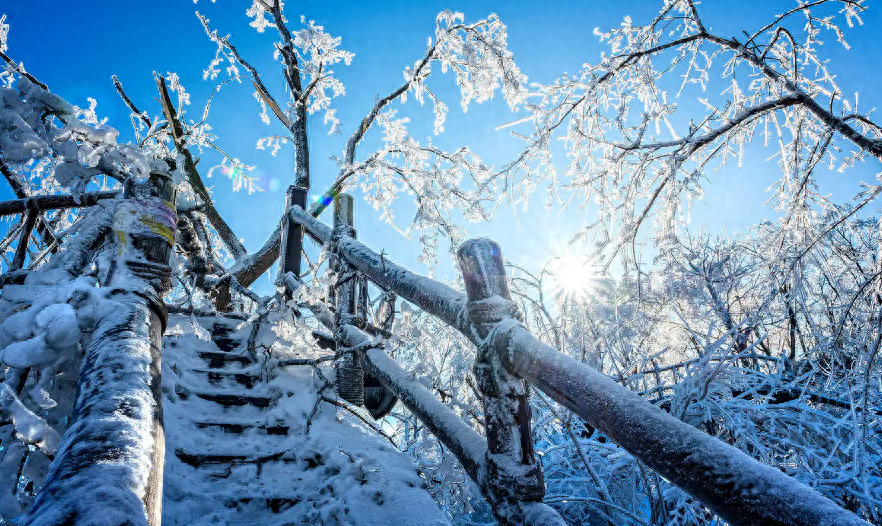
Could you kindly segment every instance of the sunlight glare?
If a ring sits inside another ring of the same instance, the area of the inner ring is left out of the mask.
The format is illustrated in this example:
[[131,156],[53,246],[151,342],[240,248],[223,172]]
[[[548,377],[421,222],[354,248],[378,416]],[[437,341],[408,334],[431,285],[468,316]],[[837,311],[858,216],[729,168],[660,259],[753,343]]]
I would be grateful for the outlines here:
[[549,267],[549,273],[555,293],[561,294],[568,298],[575,299],[584,299],[592,292],[597,275],[589,258],[580,258],[569,255],[565,255],[556,259]]

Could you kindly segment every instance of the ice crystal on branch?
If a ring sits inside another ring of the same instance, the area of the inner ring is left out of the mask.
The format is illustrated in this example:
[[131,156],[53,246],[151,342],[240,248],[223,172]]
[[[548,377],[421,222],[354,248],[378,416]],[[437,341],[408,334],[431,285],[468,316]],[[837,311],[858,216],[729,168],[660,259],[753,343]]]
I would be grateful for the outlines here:
[[[601,207],[596,235],[617,254],[632,258],[622,247],[634,243],[640,231],[650,232],[661,251],[675,246],[691,201],[702,196],[701,181],[722,165],[739,164],[748,150],[760,144],[773,149],[782,174],[777,205],[783,211],[800,202],[826,206],[816,195],[802,190],[812,186],[813,170],[820,163],[842,170],[867,157],[882,158],[881,130],[841,91],[820,52],[824,36],[831,34],[847,47],[839,22],[858,23],[862,2],[832,0],[800,4],[741,39],[718,35],[706,27],[698,7],[690,0],[669,1],[651,23],[640,25],[627,16],[619,28],[595,32],[610,51],[575,75],[562,77],[549,86],[538,86],[531,99],[533,132],[522,135],[528,143],[522,155],[504,169],[521,179],[550,181],[550,197],[566,200],[572,197],[595,202]],[[563,170],[555,170],[551,147],[557,138],[565,146],[568,162]],[[675,98],[695,96],[705,109],[687,114]],[[676,77],[680,88],[675,94],[666,91]],[[557,182],[566,181],[569,197],[562,192]],[[800,29],[797,18],[804,18]]]
[[0,17],[0,52],[6,52],[8,48],[7,41],[9,30],[9,25],[5,23],[6,16],[5,14]]

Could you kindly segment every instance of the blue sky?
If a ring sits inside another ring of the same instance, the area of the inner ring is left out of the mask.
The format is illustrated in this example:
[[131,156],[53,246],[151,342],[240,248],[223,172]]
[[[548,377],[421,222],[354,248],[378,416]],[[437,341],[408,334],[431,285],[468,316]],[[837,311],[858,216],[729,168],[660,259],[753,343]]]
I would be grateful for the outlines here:
[[[79,0],[6,0],[0,7],[11,27],[8,53],[59,94],[78,106],[88,106],[87,97],[98,99],[97,111],[128,140],[131,134],[127,110],[116,94],[109,78],[116,73],[137,105],[154,115],[159,112],[152,72],[176,72],[191,95],[190,117],[196,118],[214,83],[202,80],[202,71],[214,56],[215,46],[206,37],[194,13],[198,8],[221,34],[229,33],[242,54],[261,70],[264,80],[277,98],[283,96],[283,79],[272,57],[272,32],[260,35],[249,27],[245,12],[251,1],[161,0],[134,2]],[[613,2],[575,1],[373,1],[352,2],[330,0],[288,2],[285,12],[291,21],[303,14],[342,39],[342,48],[356,53],[352,66],[336,68],[337,76],[347,85],[347,96],[335,100],[343,136],[329,137],[319,114],[309,122],[313,191],[322,192],[338,173],[331,155],[340,155],[347,136],[376,99],[401,84],[403,68],[423,56],[426,39],[433,34],[435,16],[443,9],[462,11],[470,22],[495,12],[508,27],[510,49],[523,72],[534,82],[549,82],[564,72],[576,72],[584,62],[595,62],[603,50],[592,30],[616,26],[626,14],[641,23],[653,17],[662,2],[629,0]],[[250,195],[231,192],[232,183],[217,173],[211,181],[217,206],[250,251],[258,248],[273,229],[282,211],[285,187],[293,182],[292,151],[288,145],[275,157],[254,148],[257,138],[282,131],[275,120],[269,127],[260,122],[249,85],[227,85],[215,99],[210,119],[220,146],[256,169],[266,192]],[[763,162],[772,153],[759,151],[741,169],[729,168],[714,174],[706,186],[706,202],[693,206],[692,225],[706,225],[710,232],[739,230],[773,214],[762,206],[769,196],[764,190],[777,178],[776,166]],[[547,209],[540,194],[520,216],[519,226],[510,210],[502,210],[491,224],[470,225],[469,233],[498,239],[509,258],[535,267],[563,246],[572,234],[595,218],[592,211]],[[494,127],[515,118],[501,100],[471,108],[462,116],[452,78],[435,78],[435,88],[451,109],[444,136],[432,140],[447,148],[467,145],[489,164],[499,166],[517,153],[519,143]],[[831,42],[824,51],[845,92],[860,92],[863,108],[880,106],[879,84],[882,59],[874,35],[881,13],[871,0],[863,25],[849,32],[850,52]],[[796,4],[781,0],[709,0],[700,6],[707,25],[722,33],[735,35],[761,27],[774,15]],[[356,224],[360,237],[377,250],[385,249],[392,259],[425,272],[415,262],[419,247],[379,221],[367,203],[357,202]],[[874,162],[843,175],[827,174],[822,179],[822,192],[846,199],[857,191],[859,180],[870,181],[880,168]],[[431,135],[431,110],[410,102],[399,112],[410,117],[414,134],[423,141]],[[361,159],[378,143],[376,130],[359,149]],[[441,277],[453,277],[452,269],[442,250]],[[205,173],[214,158],[207,153],[200,166]],[[263,278],[257,285],[261,292],[270,291],[269,281]],[[402,202],[400,219],[406,221],[410,207]],[[0,189],[0,199],[10,198],[6,187]]]

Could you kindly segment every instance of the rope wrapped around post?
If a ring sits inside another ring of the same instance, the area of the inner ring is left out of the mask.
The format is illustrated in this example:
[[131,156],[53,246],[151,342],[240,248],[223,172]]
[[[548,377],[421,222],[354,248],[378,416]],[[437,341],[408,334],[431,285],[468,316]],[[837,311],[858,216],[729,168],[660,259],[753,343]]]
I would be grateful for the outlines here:
[[510,295],[499,245],[488,239],[481,238],[466,241],[457,252],[468,298],[467,309],[478,344],[476,360],[473,369],[482,398],[488,447],[486,462],[482,473],[495,514],[502,525],[525,524],[523,502],[538,503],[544,498],[545,490],[543,473],[534,455],[531,428],[531,411],[529,403],[529,385],[506,370],[495,348],[495,333],[500,326],[520,323],[522,316]]

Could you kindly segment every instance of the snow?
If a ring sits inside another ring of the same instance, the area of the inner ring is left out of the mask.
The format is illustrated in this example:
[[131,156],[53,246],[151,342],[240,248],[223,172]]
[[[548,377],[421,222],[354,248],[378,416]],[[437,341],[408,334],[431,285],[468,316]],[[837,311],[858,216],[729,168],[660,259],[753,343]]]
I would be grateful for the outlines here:
[[[52,264],[66,259],[62,252],[41,270],[27,275],[22,285],[6,284],[0,293],[0,366],[9,367],[5,380],[0,386],[0,411],[10,416],[15,437],[19,442],[7,437],[0,448],[0,463],[23,463],[26,468],[22,476],[34,481],[39,488],[49,463],[40,461],[55,453],[73,407],[76,374],[79,364],[77,345],[82,339],[81,325],[93,328],[90,317],[78,318],[77,307],[89,313],[96,302],[92,301],[93,281],[86,277],[74,279],[64,270],[52,268]],[[7,518],[18,515],[29,502],[30,496],[20,491],[16,498],[11,493],[3,496],[0,517]],[[15,443],[26,448],[22,457],[16,452]],[[28,369],[32,371],[30,375],[23,375]]]
[[49,452],[54,452],[59,439],[58,434],[47,425],[46,421],[25,407],[8,385],[2,384],[0,388],[0,408],[8,412],[11,416],[16,434],[32,444],[40,444],[41,448]]
[[77,320],[74,308],[70,305],[65,303],[51,305],[42,310],[35,318],[37,328],[45,331],[45,340],[47,345],[55,349],[63,349],[74,345],[80,341],[81,333],[77,324]]
[[[220,318],[195,317],[201,329],[214,331],[214,341],[201,340],[189,316],[172,315],[164,342],[163,382],[166,441],[166,462],[163,514],[163,524],[317,524],[374,525],[394,523],[427,526],[448,524],[447,518],[423,486],[409,456],[396,450],[392,445],[348,413],[322,402],[307,431],[307,420],[323,383],[310,366],[277,367],[278,359],[313,359],[321,355],[320,349],[297,347],[280,340],[273,348],[273,357],[260,353],[253,357],[244,348],[252,326],[239,321]],[[251,404],[225,406],[204,398],[213,394],[236,395],[269,399],[267,407]],[[207,459],[219,455],[236,456],[237,460],[194,466],[184,462],[178,452]],[[236,359],[213,364],[198,355],[207,351]],[[245,427],[239,434],[206,424],[237,424]],[[234,376],[255,378],[252,387],[241,385]],[[288,428],[283,434],[267,434],[267,428]],[[325,377],[333,378],[330,363],[321,369]],[[334,389],[328,388],[322,394],[332,398]],[[272,328],[261,328],[259,340]],[[228,336],[218,339],[217,333],[229,332]]]
[[64,435],[44,485],[24,521],[33,526],[58,524],[74,521],[96,525],[133,524],[146,524],[143,500],[151,467],[153,403],[150,387],[150,367],[151,359],[149,321],[152,314],[142,298],[128,294],[118,294],[105,300],[102,306],[100,319],[86,354],[81,372],[73,422]]
[[0,352],[0,362],[12,367],[19,368],[25,368],[37,365],[46,364],[54,360],[56,354],[46,346],[43,336],[36,336],[30,339],[10,344]]

